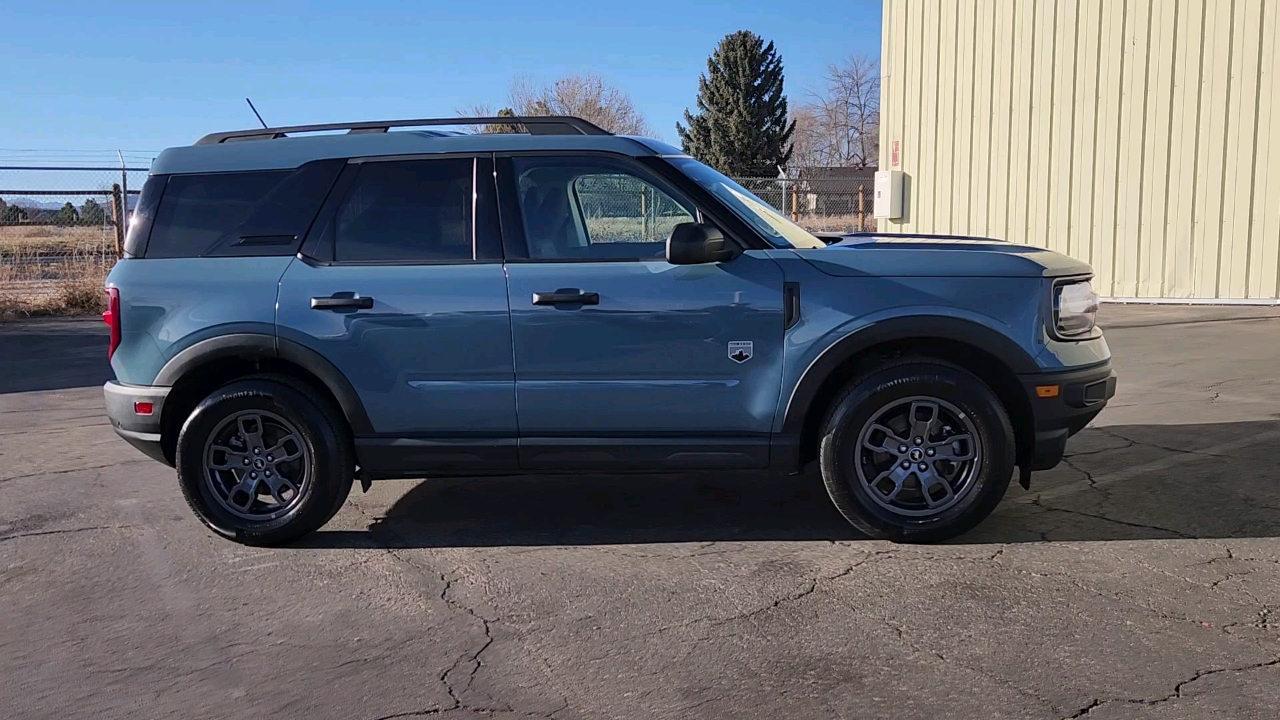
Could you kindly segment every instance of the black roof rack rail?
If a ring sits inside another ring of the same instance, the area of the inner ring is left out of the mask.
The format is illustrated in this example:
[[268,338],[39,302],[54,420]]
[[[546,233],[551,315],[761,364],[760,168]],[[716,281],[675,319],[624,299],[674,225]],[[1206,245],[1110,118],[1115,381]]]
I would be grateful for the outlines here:
[[348,130],[348,134],[385,133],[391,128],[463,125],[521,125],[532,135],[610,135],[611,133],[583,119],[569,116],[542,116],[534,117],[512,116],[490,116],[485,117],[430,118],[422,119],[355,122],[289,126],[211,133],[198,140],[194,145],[218,144],[230,141],[258,140],[284,137],[291,133],[298,133]]

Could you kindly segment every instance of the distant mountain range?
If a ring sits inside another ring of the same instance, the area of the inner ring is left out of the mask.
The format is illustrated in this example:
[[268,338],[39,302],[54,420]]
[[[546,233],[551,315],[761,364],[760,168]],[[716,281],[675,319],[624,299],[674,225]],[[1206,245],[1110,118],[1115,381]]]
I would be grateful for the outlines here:
[[[5,204],[17,206],[27,210],[60,210],[68,200],[78,209],[83,206],[86,197],[68,197],[62,200],[43,200],[20,196],[5,197],[0,196]],[[110,196],[95,196],[91,198],[109,212],[110,202]],[[137,201],[138,195],[129,195],[128,204],[129,209],[133,209]]]
[[36,209],[49,209],[56,210],[61,208],[66,201],[56,201],[40,200],[24,197],[4,197],[3,200],[7,205],[15,205],[27,210]]

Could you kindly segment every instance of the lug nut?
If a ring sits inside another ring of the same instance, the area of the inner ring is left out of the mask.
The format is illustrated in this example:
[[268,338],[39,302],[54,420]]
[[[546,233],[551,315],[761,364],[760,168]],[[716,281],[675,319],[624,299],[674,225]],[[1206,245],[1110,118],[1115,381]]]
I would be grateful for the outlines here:
[[905,461],[904,461],[901,466],[904,469],[909,469],[910,467],[910,463]]
[[248,465],[250,464],[250,460],[248,458],[244,458],[243,460],[243,464],[247,466]]
[[[253,451],[255,455],[260,455],[261,453],[261,448],[256,448],[256,446],[253,450]],[[919,444],[918,441],[917,444]]]
[[257,479],[257,475],[258,476],[256,472],[251,472],[250,474],[250,478],[253,479]]
[[915,437],[913,441],[915,445],[920,446],[923,442],[923,438],[921,437]]
[[265,477],[270,478],[272,475],[271,471],[269,470],[268,470],[264,472]]
[[273,462],[273,456],[271,455],[267,455],[265,459],[269,462]]
[[935,455],[936,454],[936,450],[932,448],[930,448],[926,450],[926,454],[931,457]]
[[918,469],[921,471],[927,471],[928,467],[929,466],[925,463],[921,462],[920,464],[919,462]]
[[906,445],[900,445],[898,449],[899,453],[903,453],[907,452],[908,448]]

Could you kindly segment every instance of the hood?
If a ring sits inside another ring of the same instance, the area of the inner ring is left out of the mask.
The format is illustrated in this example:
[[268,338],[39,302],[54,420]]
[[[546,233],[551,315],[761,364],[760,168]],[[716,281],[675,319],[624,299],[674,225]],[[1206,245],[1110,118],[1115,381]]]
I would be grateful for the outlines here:
[[1086,263],[1047,249],[984,238],[965,238],[941,236],[849,235],[823,248],[796,251],[823,273],[835,276],[925,277],[1050,277],[1092,274],[1092,268]]

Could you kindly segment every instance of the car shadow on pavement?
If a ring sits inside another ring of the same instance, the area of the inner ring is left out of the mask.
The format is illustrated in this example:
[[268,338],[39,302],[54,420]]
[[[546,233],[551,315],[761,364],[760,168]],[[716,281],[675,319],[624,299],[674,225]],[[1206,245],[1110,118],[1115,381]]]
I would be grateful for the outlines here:
[[[538,476],[427,480],[407,492],[365,531],[320,531],[300,542],[299,547],[459,547],[591,545],[733,541],[853,540],[862,539],[833,508],[815,471],[796,477],[748,473],[682,475]],[[1071,440],[1068,459],[1055,470],[1036,474],[1030,493],[1014,484],[993,516],[954,543],[990,543],[1280,536],[1280,461],[1270,450],[1280,439],[1280,422],[1267,422],[1197,425],[1146,425],[1088,428]]]

